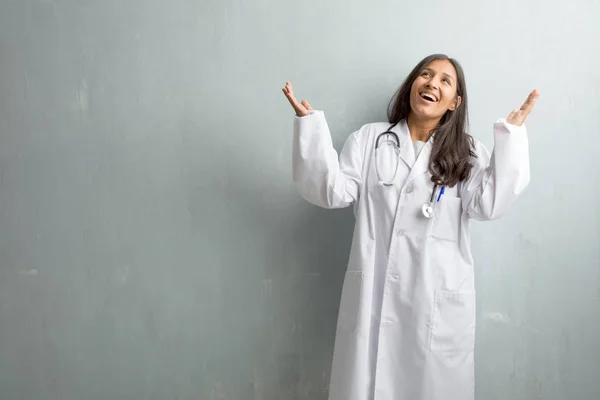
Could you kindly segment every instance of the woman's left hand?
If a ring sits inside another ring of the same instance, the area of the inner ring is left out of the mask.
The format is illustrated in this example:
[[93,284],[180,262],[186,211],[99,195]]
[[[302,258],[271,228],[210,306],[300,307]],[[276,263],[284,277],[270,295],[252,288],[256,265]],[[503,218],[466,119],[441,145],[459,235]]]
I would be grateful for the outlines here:
[[512,111],[506,119],[506,122],[514,125],[521,126],[525,121],[527,117],[532,110],[536,102],[540,95],[536,88],[531,92],[526,100],[523,104],[520,109]]

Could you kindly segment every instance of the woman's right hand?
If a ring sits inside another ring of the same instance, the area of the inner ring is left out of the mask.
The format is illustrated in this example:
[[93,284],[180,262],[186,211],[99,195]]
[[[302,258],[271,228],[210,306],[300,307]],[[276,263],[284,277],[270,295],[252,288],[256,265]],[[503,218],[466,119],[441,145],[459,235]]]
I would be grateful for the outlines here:
[[286,86],[282,90],[284,94],[287,98],[291,105],[295,111],[297,116],[301,117],[309,115],[309,112],[313,109],[306,100],[302,100],[299,104],[294,95],[291,82],[286,82]]

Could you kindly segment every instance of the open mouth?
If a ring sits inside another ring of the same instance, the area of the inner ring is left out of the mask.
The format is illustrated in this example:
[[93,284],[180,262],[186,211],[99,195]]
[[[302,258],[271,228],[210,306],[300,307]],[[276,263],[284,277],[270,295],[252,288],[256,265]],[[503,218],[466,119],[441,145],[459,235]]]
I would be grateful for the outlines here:
[[429,102],[436,102],[438,101],[436,97],[432,94],[424,92],[419,95],[425,100]]

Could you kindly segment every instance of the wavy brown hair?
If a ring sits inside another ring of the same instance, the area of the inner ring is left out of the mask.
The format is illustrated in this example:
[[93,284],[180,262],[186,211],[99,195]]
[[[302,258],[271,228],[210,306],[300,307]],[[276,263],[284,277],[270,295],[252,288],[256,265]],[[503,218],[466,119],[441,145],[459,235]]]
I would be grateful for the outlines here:
[[448,110],[442,117],[437,127],[430,132],[435,134],[432,139],[433,143],[432,151],[429,163],[429,171],[432,176],[432,181],[452,187],[461,181],[468,179],[473,165],[472,161],[476,156],[473,137],[468,134],[468,107],[466,83],[462,68],[458,62],[444,54],[434,54],[425,58],[417,64],[404,81],[390,101],[387,114],[390,123],[407,122],[411,110],[410,101],[411,86],[423,69],[433,61],[438,60],[447,60],[453,65],[457,73],[457,95],[461,97],[462,103],[453,111]]

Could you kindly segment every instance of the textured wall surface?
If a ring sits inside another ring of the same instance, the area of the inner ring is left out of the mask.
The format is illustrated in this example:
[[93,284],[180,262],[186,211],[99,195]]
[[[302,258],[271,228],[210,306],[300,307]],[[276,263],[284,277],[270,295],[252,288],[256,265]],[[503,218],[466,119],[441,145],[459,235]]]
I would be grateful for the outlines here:
[[542,1],[458,2],[341,1],[139,0],[0,0],[0,398],[34,400],[134,399],[325,400],[342,279],[349,251],[353,218],[350,210],[324,211],[311,206],[297,196],[291,181],[292,110],[279,89],[291,79],[298,95],[326,113],[336,148],[361,124],[384,119],[388,100],[414,64],[429,53],[445,52],[462,62],[468,82],[472,134],[491,148],[493,122],[518,107],[535,86],[543,94],[528,122],[531,143],[532,183],[516,206],[502,220],[472,225],[478,279],[477,398],[481,400],[590,400],[600,398],[600,251],[600,215],[596,206],[600,191],[600,57],[598,53],[600,2],[577,0],[554,6]]

